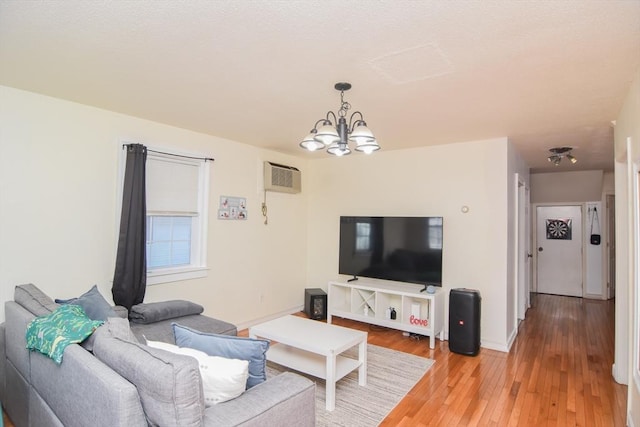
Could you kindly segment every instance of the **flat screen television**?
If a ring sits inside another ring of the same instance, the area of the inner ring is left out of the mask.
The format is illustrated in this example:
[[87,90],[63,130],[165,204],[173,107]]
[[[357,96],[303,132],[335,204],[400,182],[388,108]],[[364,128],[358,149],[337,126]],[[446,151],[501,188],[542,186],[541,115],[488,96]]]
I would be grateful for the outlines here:
[[373,278],[426,285],[442,286],[443,221],[443,217],[382,217],[340,216],[339,274]]

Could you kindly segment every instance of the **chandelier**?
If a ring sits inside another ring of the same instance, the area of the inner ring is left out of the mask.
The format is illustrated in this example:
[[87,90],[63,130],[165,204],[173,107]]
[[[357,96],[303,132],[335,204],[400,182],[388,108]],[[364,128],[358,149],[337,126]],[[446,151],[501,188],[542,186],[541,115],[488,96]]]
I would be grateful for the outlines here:
[[355,150],[369,154],[381,148],[372,133],[367,127],[362,114],[358,111],[352,113],[347,124],[346,116],[351,105],[344,100],[344,92],[351,88],[351,83],[340,82],[335,84],[335,89],[340,91],[341,105],[337,115],[331,111],[327,112],[326,117],[317,121],[308,135],[304,138],[300,144],[301,147],[310,151],[315,151],[323,149],[327,146],[327,152],[333,155],[340,156],[347,155],[351,153],[348,143],[350,142],[355,144]]
[[549,149],[552,154],[548,157],[548,161],[552,163],[556,166],[559,165],[563,157],[565,157],[573,164],[577,163],[577,159],[571,154],[572,147],[558,147]]

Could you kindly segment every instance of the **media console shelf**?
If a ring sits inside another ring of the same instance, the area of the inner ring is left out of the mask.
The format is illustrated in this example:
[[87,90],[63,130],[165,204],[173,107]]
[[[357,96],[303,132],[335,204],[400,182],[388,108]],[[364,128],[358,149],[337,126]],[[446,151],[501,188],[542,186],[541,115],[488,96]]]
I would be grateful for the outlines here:
[[[438,287],[433,295],[420,291],[420,285],[413,284],[389,283],[382,284],[371,282],[328,282],[328,311],[327,322],[331,324],[332,316],[341,317],[418,334],[430,336],[430,348],[434,349],[436,335],[441,339],[444,326],[444,291]],[[396,320],[387,318],[388,308],[394,308],[396,313]]]

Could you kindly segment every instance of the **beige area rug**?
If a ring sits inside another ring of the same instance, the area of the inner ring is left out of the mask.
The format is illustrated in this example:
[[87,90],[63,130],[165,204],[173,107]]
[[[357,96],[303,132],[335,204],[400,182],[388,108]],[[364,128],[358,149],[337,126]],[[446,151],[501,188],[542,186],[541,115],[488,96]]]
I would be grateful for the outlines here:
[[[336,407],[334,411],[330,412],[325,409],[325,384],[324,380],[304,375],[316,382],[316,426],[330,426],[361,427],[377,426],[402,399],[429,369],[434,364],[433,360],[373,345],[368,344],[367,385],[363,387],[358,385],[357,369],[336,383]],[[288,369],[268,361],[267,366],[267,376],[270,378]],[[357,347],[344,354],[357,360]]]

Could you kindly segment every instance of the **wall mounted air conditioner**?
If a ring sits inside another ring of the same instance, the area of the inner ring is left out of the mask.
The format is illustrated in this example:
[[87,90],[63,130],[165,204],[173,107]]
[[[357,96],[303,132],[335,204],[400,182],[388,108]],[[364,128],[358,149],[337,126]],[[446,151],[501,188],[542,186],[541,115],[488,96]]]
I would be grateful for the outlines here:
[[264,163],[264,185],[265,191],[292,193],[299,193],[301,190],[301,174],[300,170],[294,167],[274,163],[266,161]]

